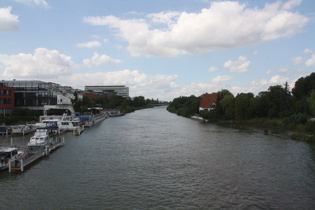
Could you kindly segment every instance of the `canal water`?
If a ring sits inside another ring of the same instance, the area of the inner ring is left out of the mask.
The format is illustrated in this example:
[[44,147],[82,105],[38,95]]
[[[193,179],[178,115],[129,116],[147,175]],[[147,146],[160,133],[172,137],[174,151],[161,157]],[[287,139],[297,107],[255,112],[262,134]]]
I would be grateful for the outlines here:
[[[0,208],[13,209],[172,209],[315,209],[315,147],[303,142],[293,141],[284,137],[264,135],[261,131],[232,129],[211,124],[206,124],[190,119],[181,117],[166,111],[165,107],[140,110],[122,117],[110,118],[95,126],[84,131],[81,136],[74,136],[70,133],[65,134],[65,146],[57,150],[45,158],[29,167],[24,173],[16,174],[10,174],[6,172],[0,172]],[[23,137],[13,137],[13,144],[24,145],[28,142],[29,136]],[[10,137],[0,137],[0,145],[10,144]]]

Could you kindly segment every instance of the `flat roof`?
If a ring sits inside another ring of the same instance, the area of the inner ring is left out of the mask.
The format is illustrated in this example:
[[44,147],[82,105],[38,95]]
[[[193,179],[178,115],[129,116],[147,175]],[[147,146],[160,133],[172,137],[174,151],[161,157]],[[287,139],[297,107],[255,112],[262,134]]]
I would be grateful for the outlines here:
[[13,147],[0,147],[0,153],[3,152],[1,153],[6,152],[11,152],[15,150],[17,150],[17,148]]

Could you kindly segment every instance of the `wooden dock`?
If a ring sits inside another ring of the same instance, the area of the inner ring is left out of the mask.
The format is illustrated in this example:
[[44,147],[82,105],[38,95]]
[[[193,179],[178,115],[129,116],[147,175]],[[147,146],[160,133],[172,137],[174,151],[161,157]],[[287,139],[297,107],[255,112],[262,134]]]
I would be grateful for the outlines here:
[[64,145],[64,137],[62,138],[58,136],[59,137],[55,137],[55,139],[50,144],[45,146],[39,147],[36,149],[31,149],[33,150],[28,149],[28,151],[26,155],[21,159],[12,161],[13,162],[9,162],[9,172],[18,171],[19,171],[23,172],[25,168],[34,162],[45,156],[48,156],[50,153],[51,152]]

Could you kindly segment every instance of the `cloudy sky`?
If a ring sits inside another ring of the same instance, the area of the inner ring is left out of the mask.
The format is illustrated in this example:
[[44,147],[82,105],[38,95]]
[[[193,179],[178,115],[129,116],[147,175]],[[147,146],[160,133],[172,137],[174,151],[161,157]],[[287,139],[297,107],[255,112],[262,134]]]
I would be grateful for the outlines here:
[[103,0],[0,0],[0,80],[42,80],[83,89],[85,85],[125,85],[130,87],[130,96],[141,96],[162,100],[171,100],[176,97],[215,92],[226,88],[234,94],[251,92],[257,94],[273,85],[282,85],[287,81],[292,89],[297,79],[315,72],[315,0],[242,0],[236,1],[202,0],[120,0],[113,1]]

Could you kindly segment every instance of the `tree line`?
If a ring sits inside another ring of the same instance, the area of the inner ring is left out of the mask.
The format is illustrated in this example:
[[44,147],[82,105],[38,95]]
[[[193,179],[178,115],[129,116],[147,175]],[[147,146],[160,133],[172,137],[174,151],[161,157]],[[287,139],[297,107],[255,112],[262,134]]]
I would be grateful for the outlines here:
[[91,99],[87,97],[83,97],[83,100],[80,100],[73,102],[73,106],[76,111],[79,112],[84,113],[90,107],[101,107],[105,109],[119,109],[124,113],[132,112],[138,109],[145,108],[149,106],[151,105],[149,104],[156,104],[160,103],[158,99],[154,100],[155,99],[147,99],[143,96],[137,96],[133,98],[129,97],[125,98],[121,96],[117,96],[116,94],[113,94],[105,98],[101,97],[100,97],[93,99]]
[[200,101],[201,97],[192,96],[186,97],[182,96],[174,99],[168,107],[168,111],[187,117],[198,114],[198,115],[211,122],[220,121],[233,121],[238,122],[247,121],[255,119],[268,119],[273,121],[284,127],[292,129],[292,128],[296,129],[299,125],[303,125],[304,131],[315,134],[315,122],[309,121],[315,114],[315,73],[313,73],[308,76],[302,77],[296,81],[294,86],[291,91],[288,83],[281,85],[270,86],[267,90],[259,93],[256,96],[252,93],[238,93],[235,97],[229,90],[224,89],[217,92],[218,96],[218,100],[214,111],[199,111]]

